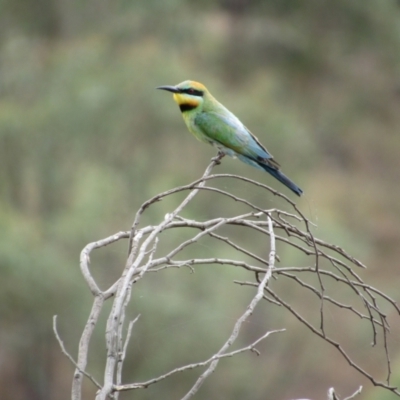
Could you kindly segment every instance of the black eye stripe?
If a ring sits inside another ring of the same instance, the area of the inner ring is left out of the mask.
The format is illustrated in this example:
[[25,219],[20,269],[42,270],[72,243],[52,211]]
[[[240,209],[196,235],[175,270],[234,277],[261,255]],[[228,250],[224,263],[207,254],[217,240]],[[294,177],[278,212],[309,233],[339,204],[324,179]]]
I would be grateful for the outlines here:
[[191,88],[187,88],[189,89],[181,89],[180,91],[181,93],[185,93],[191,95],[202,97],[204,94],[204,92],[203,91]]

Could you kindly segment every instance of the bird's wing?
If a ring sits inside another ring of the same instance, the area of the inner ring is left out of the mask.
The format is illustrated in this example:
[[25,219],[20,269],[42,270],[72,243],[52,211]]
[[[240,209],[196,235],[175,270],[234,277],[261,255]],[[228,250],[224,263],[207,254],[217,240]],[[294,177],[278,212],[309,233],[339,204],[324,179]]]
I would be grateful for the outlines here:
[[221,144],[226,147],[231,149],[237,153],[260,163],[267,164],[273,168],[279,169],[279,164],[274,160],[272,155],[268,151],[252,133],[232,114],[228,111],[229,114],[225,115],[217,112],[203,112],[198,114],[195,118],[194,122],[199,129],[208,137],[213,141]]

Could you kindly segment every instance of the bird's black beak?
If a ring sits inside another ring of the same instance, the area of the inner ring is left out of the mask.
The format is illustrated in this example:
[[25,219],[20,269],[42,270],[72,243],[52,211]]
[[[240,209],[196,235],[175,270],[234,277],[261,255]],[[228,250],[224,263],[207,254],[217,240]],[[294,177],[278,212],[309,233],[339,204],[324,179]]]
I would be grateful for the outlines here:
[[179,89],[174,86],[170,86],[166,85],[168,86],[162,86],[155,88],[158,89],[169,91],[173,93],[179,93],[180,91]]

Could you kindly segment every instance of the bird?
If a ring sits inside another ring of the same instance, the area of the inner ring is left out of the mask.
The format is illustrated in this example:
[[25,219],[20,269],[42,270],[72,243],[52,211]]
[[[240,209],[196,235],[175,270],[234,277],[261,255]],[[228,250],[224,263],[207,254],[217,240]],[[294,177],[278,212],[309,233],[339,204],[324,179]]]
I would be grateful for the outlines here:
[[215,98],[202,83],[190,80],[186,80],[174,86],[170,85],[160,86],[155,89],[168,91],[173,93],[173,98],[178,105],[188,129],[198,140],[212,145],[218,149],[218,153],[220,158],[226,155],[236,158],[253,167],[266,171],[300,197],[304,191],[281,172],[279,163],[274,159],[272,155],[261,143],[256,136],[251,133],[238,118]]

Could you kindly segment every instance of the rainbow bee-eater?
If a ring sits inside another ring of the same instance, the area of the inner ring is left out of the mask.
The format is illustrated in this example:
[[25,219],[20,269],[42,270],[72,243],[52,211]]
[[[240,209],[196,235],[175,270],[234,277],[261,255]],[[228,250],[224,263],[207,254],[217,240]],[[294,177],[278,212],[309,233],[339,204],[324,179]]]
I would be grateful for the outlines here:
[[220,156],[227,155],[238,158],[243,162],[259,169],[265,170],[290,189],[299,196],[304,192],[299,187],[280,171],[280,166],[269,152],[260,142],[242,123],[236,116],[214,98],[204,85],[198,82],[187,80],[175,86],[161,86],[156,89],[166,90],[173,93],[173,98],[179,106],[184,120],[189,130],[200,141],[211,144],[218,149]]

